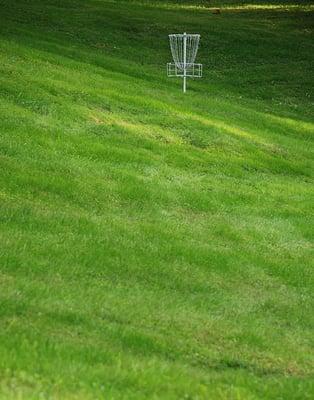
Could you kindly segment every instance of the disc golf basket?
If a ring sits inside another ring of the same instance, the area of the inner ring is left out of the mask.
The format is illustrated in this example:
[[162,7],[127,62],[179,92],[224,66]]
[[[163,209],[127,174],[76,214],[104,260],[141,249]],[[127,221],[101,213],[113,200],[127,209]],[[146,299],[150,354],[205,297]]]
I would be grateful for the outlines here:
[[186,92],[186,77],[197,78],[202,78],[202,64],[198,64],[194,63],[197,54],[200,37],[199,34],[185,34],[169,34],[170,46],[172,55],[174,63],[167,63],[167,71],[168,77],[179,77],[183,78],[183,92]]

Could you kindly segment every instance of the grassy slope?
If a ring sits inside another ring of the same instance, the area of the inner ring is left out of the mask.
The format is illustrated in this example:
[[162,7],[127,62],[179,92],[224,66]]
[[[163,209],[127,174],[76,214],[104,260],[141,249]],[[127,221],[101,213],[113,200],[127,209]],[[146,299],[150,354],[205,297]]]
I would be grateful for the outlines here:
[[[312,13],[307,9],[266,9],[230,10],[217,17],[204,8],[188,8],[165,2],[132,3],[115,1],[1,0],[0,35],[0,240],[0,398],[13,399],[65,398],[74,399],[160,399],[313,399],[313,275],[311,253],[313,190],[313,122],[311,67],[313,56]],[[166,78],[164,64],[171,59],[166,34],[182,30],[199,32],[203,35],[198,59],[206,65],[203,80],[189,82],[187,96],[181,94],[181,81]]]

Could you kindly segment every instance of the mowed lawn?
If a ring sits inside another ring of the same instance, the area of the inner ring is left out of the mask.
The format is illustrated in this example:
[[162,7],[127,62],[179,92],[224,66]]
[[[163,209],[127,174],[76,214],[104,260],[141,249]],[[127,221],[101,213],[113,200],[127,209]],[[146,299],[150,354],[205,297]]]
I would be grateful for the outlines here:
[[[223,2],[78,0],[0,0],[0,399],[207,399],[211,400],[272,399],[314,399],[313,166],[313,119],[314,7],[305,2],[276,1],[226,2],[219,16],[210,9]],[[167,34],[185,31],[202,35],[197,61],[204,63],[204,78],[188,81],[188,92],[183,96],[181,79],[167,79],[165,64],[171,60]]]

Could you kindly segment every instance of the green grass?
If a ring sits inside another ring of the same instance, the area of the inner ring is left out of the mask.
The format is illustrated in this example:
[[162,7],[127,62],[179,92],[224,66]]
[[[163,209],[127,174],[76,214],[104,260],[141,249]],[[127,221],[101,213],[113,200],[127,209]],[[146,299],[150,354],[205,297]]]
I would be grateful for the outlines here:
[[[222,2],[191,1],[0,0],[0,399],[283,399],[310,399],[314,398],[313,203],[313,113],[313,8],[309,2],[276,1],[224,2],[221,15],[214,15],[210,8]],[[165,63],[171,60],[167,36],[170,32],[200,32],[202,36],[198,60],[204,63],[204,79],[189,82],[187,95],[181,93],[181,80],[166,78]]]

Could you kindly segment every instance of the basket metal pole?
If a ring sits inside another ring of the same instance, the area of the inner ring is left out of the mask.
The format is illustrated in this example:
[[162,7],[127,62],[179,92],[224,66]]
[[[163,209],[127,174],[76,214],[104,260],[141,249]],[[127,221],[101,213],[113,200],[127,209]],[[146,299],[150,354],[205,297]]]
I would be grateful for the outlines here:
[[186,51],[187,39],[187,35],[188,34],[184,33],[183,42],[183,54],[184,58],[183,61],[184,69],[183,86],[183,91],[185,94],[186,90]]

